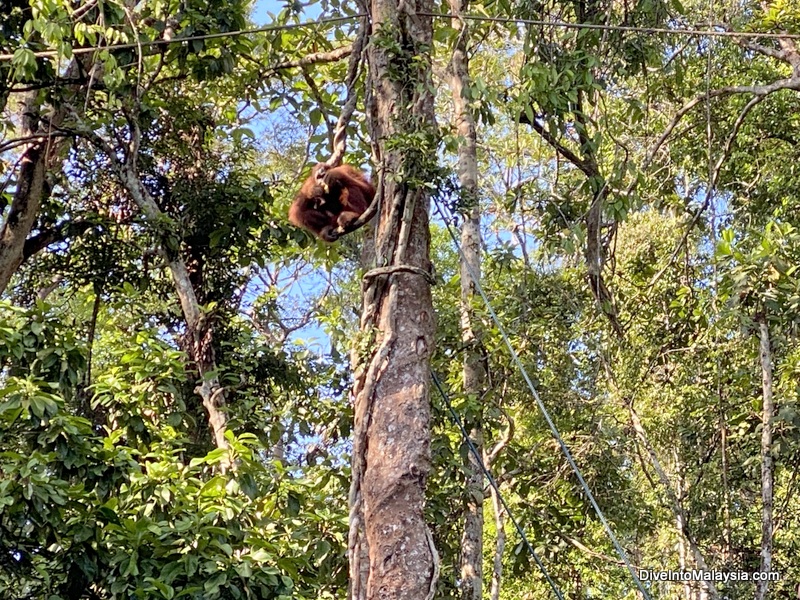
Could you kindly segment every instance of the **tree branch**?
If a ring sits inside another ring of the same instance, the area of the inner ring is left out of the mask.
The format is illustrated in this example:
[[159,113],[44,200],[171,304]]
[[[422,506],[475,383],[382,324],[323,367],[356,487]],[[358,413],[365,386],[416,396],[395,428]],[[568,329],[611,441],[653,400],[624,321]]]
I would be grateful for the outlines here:
[[501,411],[507,419],[508,425],[505,432],[501,438],[492,448],[489,452],[484,452],[484,463],[487,468],[490,468],[499,455],[505,448],[513,437],[515,430],[515,422],[512,417],[508,415],[506,411],[501,409]]
[[35,144],[47,142],[51,139],[58,138],[72,137],[73,134],[60,130],[61,131],[47,132],[13,139],[3,143],[0,143],[0,153],[2,153],[17,147],[28,144]]
[[353,49],[352,44],[326,52],[319,52],[308,54],[299,59],[279,63],[270,67],[271,71],[301,67],[324,63],[335,62],[350,55]]
[[537,121],[530,122],[523,116],[520,117],[520,123],[528,124],[559,154],[579,169],[588,177],[598,177],[600,175],[595,165],[581,158],[575,153],[563,145]]
[[664,267],[657,272],[650,281],[650,286],[654,285],[672,264],[686,243],[691,232],[703,214],[710,204],[713,197],[713,192],[716,186],[722,166],[729,156],[733,144],[747,114],[758,104],[764,100],[765,96],[757,95],[748,102],[736,120],[727,139],[722,153],[715,164],[708,183],[706,197],[702,205],[696,212],[675,248],[669,260]]
[[[662,134],[651,148],[642,164],[641,171],[646,170],[654,160],[656,154],[663,144],[670,136],[683,117],[699,104],[710,99],[727,95],[742,94],[751,94],[756,96],[765,97],[780,90],[787,90],[800,91],[800,77],[792,77],[778,80],[770,84],[753,86],[728,86],[708,91],[710,92],[700,94],[683,106],[674,116]],[[629,192],[633,189],[634,184],[630,187]]]
[[65,222],[53,228],[47,229],[27,239],[24,244],[23,249],[23,260],[27,260],[32,256],[54,243],[64,241],[69,238],[79,236],[93,227],[96,223],[87,220]]

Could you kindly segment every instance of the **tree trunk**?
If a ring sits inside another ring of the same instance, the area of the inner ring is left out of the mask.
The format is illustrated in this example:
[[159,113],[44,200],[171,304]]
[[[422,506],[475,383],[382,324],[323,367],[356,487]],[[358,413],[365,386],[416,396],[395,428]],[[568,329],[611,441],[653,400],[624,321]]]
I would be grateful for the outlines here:
[[[368,51],[371,104],[369,109],[375,148],[380,158],[378,189],[380,208],[376,237],[376,262],[380,269],[365,275],[360,344],[354,349],[355,379],[355,411],[348,551],[350,563],[350,599],[431,600],[438,577],[438,558],[423,514],[425,485],[430,469],[430,356],[433,349],[434,319],[430,286],[428,194],[421,184],[431,177],[422,164],[436,153],[432,89],[429,62],[432,26],[430,17],[419,17],[417,12],[433,12],[431,0],[372,0],[373,41]],[[389,151],[384,146],[387,140],[397,140],[410,135],[431,140],[431,147],[420,153],[394,145]]]
[[[180,304],[186,325],[187,353],[194,364],[200,381],[195,389],[208,413],[209,423],[215,445],[222,449],[230,448],[225,436],[227,430],[227,420],[225,392],[219,381],[213,345],[213,329],[202,309],[195,292],[185,262],[177,252],[171,254],[163,247],[159,249],[167,263]],[[141,181],[137,164],[141,133],[136,117],[129,111],[126,116],[130,130],[130,141],[127,148],[120,152],[94,131],[82,126],[82,133],[107,155],[122,186],[129,194],[148,222],[163,223],[166,218],[155,200]],[[220,462],[222,472],[233,466],[227,457]],[[119,154],[124,154],[125,158],[120,161]]]
[[[41,135],[42,139],[30,142],[25,146],[19,161],[20,166],[15,190],[9,213],[0,230],[0,294],[6,289],[12,276],[23,261],[24,244],[33,226],[42,203],[48,192],[45,181],[48,165],[48,158],[56,155],[64,143],[63,139],[58,141],[41,132],[38,123],[40,108],[38,104],[39,93],[35,91],[26,93],[21,105],[22,137]],[[63,114],[57,112],[53,119],[58,121],[54,124],[60,127]]]
[[502,582],[503,566],[503,556],[506,542],[504,509],[498,493],[494,488],[490,486],[490,491],[495,518],[496,536],[490,594],[490,600],[499,600]]
[[[728,455],[727,424],[724,409],[721,405],[720,410],[720,423],[719,427],[720,435],[721,477],[723,489],[722,491],[724,523],[723,530],[723,536],[725,543],[723,554],[724,561],[729,561],[732,554],[732,530],[730,508],[731,503],[730,496]],[[722,397],[720,392],[719,397]]]
[[22,155],[17,184],[9,214],[0,231],[0,293],[6,289],[13,275],[22,262],[24,244],[36,218],[44,195],[46,166],[46,150],[44,141],[28,144]]
[[[681,511],[675,514],[676,524],[676,528],[678,532],[679,568],[683,573],[692,569],[687,559],[686,539],[682,532],[686,529],[686,524],[684,521],[684,515]],[[683,582],[683,596],[684,600],[691,600],[694,596],[692,588],[692,582],[688,580]],[[684,483],[683,476],[679,474],[676,486],[676,497],[681,498],[684,492]],[[675,456],[676,466],[679,458]]]
[[[668,498],[678,527],[678,535],[683,536],[691,552],[695,564],[701,571],[710,571],[701,551],[690,531],[688,525],[687,513],[673,487],[667,474],[661,464],[653,447],[650,443],[640,419],[632,404],[628,402],[628,408],[634,430],[649,456],[651,463]],[[716,600],[718,597],[718,593],[712,582],[702,581],[700,589]],[[643,463],[642,468],[646,468]]]
[[[765,313],[758,313],[755,318],[759,326],[760,352],[760,363],[762,374],[762,393],[763,397],[762,420],[761,455],[762,520],[762,532],[760,572],[765,573],[771,572],[772,554],[773,516],[773,462],[771,453],[772,447],[772,423],[775,412],[773,397],[773,381],[769,330]],[[755,600],[763,600],[767,597],[768,587],[768,581],[764,580],[757,583],[755,596]]]
[[[74,86],[68,91],[70,95],[58,106],[49,111],[46,121],[40,122],[42,116],[41,93],[36,90],[26,93],[22,98],[20,112],[22,137],[39,137],[25,145],[19,160],[20,167],[16,187],[8,215],[0,228],[0,295],[4,292],[17,269],[24,260],[24,245],[38,215],[42,203],[49,195],[50,191],[45,178],[50,164],[56,160],[70,143],[70,138],[50,135],[61,126],[67,113],[65,104],[75,95],[84,90],[84,86]],[[76,57],[67,68],[65,78],[75,78],[91,64],[91,58],[87,55],[80,58]]]
[[[499,491],[494,485],[489,485],[489,491],[492,501],[495,523],[496,535],[490,593],[490,600],[499,600],[502,587],[503,563],[503,556],[506,542],[505,523],[505,511]],[[509,422],[506,431],[494,445],[490,451],[483,450],[483,462],[487,469],[491,469],[498,457],[505,449],[513,437],[515,429],[514,422],[504,410],[503,412]],[[500,483],[495,480],[496,485]]]
[[[225,437],[227,429],[227,418],[224,391],[216,374],[217,368],[213,346],[213,330],[203,314],[184,261],[179,255],[170,256],[162,249],[167,262],[180,303],[186,324],[189,354],[196,367],[200,380],[195,390],[201,397],[208,414],[209,423],[216,448],[228,449],[229,445]],[[135,161],[127,161],[120,169],[120,179],[138,207],[149,220],[164,220],[163,214],[155,201],[141,182],[135,167]],[[231,465],[228,461],[222,461],[223,472]],[[113,155],[108,157],[113,161]],[[138,139],[138,132],[134,134]]]
[[[483,450],[482,401],[486,376],[480,342],[475,332],[475,322],[472,305],[476,292],[476,282],[481,276],[481,251],[480,210],[478,198],[477,137],[473,116],[470,112],[465,94],[469,86],[469,67],[467,51],[468,33],[467,22],[455,17],[451,23],[458,33],[448,72],[453,101],[455,122],[460,141],[458,152],[458,171],[464,220],[461,231],[461,245],[463,253],[460,266],[461,290],[461,331],[465,349],[463,372],[464,393],[478,403],[463,420],[472,443],[481,455]],[[461,543],[460,570],[461,599],[466,600],[482,600],[483,554],[483,474],[479,460],[463,441],[465,488],[464,526]],[[450,0],[451,14],[461,15],[467,8],[467,0]]]

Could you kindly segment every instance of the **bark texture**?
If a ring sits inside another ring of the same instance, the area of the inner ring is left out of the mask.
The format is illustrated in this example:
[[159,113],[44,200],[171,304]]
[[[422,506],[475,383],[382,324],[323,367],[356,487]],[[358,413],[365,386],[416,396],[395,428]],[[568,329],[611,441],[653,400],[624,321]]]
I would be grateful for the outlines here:
[[[755,316],[759,327],[760,355],[760,364],[762,375],[762,397],[763,401],[762,414],[761,461],[762,523],[762,533],[760,571],[766,573],[771,572],[772,557],[774,478],[772,453],[773,421],[775,413],[775,408],[773,398],[773,380],[770,335],[766,317],[762,312]],[[764,580],[757,583],[755,596],[756,600],[763,600],[767,598],[768,586],[768,581]]]
[[[67,106],[72,104],[72,100],[86,92],[80,75],[88,71],[92,63],[92,56],[75,57],[66,69],[65,79],[81,81],[80,85],[68,86],[64,91],[65,97],[59,105],[44,105],[44,94],[36,90],[24,93],[20,102],[21,137],[30,140],[22,148],[14,194],[8,215],[0,227],[0,295],[4,292],[17,269],[30,255],[25,252],[26,241],[35,224],[42,204],[51,193],[46,181],[48,169],[59,161],[71,142],[71,138],[58,131],[68,114]],[[83,102],[74,102],[80,107]]]
[[[482,404],[486,375],[479,337],[476,333],[473,303],[476,292],[476,281],[481,277],[481,252],[480,209],[478,198],[477,138],[475,124],[465,94],[470,84],[469,78],[468,45],[469,31],[466,21],[456,17],[451,24],[458,33],[448,72],[453,101],[455,124],[459,136],[458,171],[464,219],[461,230],[462,253],[460,268],[461,289],[460,324],[465,350],[463,373],[464,393],[477,400],[477,405],[465,419],[465,425],[472,443],[480,455],[483,449]],[[466,600],[481,600],[483,571],[483,505],[484,497],[483,474],[479,458],[467,448],[461,453],[465,457],[463,468],[465,476],[464,497],[464,525],[461,542],[460,573],[461,599]],[[467,0],[450,0],[451,14],[460,15],[467,9]]]
[[[33,139],[24,146],[19,162],[16,186],[8,215],[0,229],[0,293],[5,291],[13,275],[24,259],[24,249],[26,240],[34,225],[42,203],[49,193],[49,189],[46,183],[46,176],[49,165],[60,153],[68,142],[63,138],[50,137],[40,123],[40,96],[36,91],[26,93],[21,104],[21,137]],[[50,118],[51,125],[57,127],[62,124],[64,111],[54,111]]]
[[378,192],[381,203],[376,235],[376,262],[378,267],[365,276],[360,342],[354,352],[356,375],[352,482],[350,496],[350,599],[425,600],[433,597],[438,576],[438,558],[423,514],[425,485],[430,468],[430,436],[429,361],[433,346],[434,322],[430,284],[428,196],[423,186],[414,184],[426,175],[419,167],[423,158],[403,148],[402,142],[386,149],[385,142],[408,135],[434,133],[433,102],[429,58],[432,30],[430,17],[420,17],[417,12],[432,12],[433,5],[427,0],[399,3],[395,0],[373,0],[371,11],[374,35],[368,51],[370,100],[368,108],[376,154],[380,161]]

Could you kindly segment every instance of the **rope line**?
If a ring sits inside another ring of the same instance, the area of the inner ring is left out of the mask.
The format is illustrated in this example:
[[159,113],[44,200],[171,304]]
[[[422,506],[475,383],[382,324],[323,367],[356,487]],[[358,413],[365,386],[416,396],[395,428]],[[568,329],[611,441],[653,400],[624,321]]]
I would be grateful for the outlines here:
[[[654,34],[705,37],[755,39],[777,39],[800,40],[800,34],[776,32],[760,32],[708,29],[644,27],[582,23],[571,23],[563,21],[549,21],[519,18],[493,17],[477,15],[456,15],[445,13],[418,12],[417,15],[441,19],[459,18],[481,22],[530,25],[568,29],[592,29],[596,30]],[[112,50],[129,49],[141,47],[166,46],[190,41],[236,37],[256,33],[289,30],[351,20],[367,16],[363,13],[352,15],[333,17],[300,23],[267,26],[256,28],[184,37],[177,37],[170,40],[154,40],[131,43],[76,48],[72,48],[72,54],[77,55],[90,53],[101,50]],[[46,50],[32,53],[37,58],[55,58],[59,56],[59,50]],[[14,59],[14,54],[0,54],[0,61],[8,61]]]
[[514,23],[570,29],[590,29],[606,31],[639,32],[638,33],[678,35],[705,37],[756,38],[789,39],[800,40],[800,34],[796,34],[776,32],[759,32],[710,29],[674,28],[644,27],[583,23],[571,23],[563,21],[549,21],[511,17],[491,17],[479,15],[456,15],[441,13],[418,12],[417,15],[448,19],[457,18],[482,22],[509,23]]
[[[257,28],[183,37],[176,37],[169,40],[162,39],[129,43],[76,48],[72,48],[72,54],[81,55],[103,50],[113,50],[130,49],[142,47],[165,46],[191,41],[237,37],[250,34],[274,31],[283,31],[345,21],[368,16],[362,13],[352,15],[328,18],[300,23],[264,26]],[[36,58],[56,58],[60,53],[56,50],[47,50],[33,53]],[[0,62],[14,59],[14,54],[0,54]]]
[[437,211],[445,224],[462,260],[464,261],[472,279],[493,321],[497,327],[511,355],[513,361],[523,377],[536,402],[538,407],[567,461],[573,471],[617,552],[629,571],[638,589],[646,600],[652,600],[651,596],[642,583],[628,557],[618,540],[592,493],[573,457],[557,428],[512,344],[505,329],[493,308],[479,280],[466,259],[458,239],[454,233],[451,222],[445,215],[440,203],[434,197],[434,203]]
[[560,600],[565,600],[562,594],[550,576],[545,566],[529,541],[521,525],[514,515],[504,498],[495,479],[485,465],[480,453],[471,440],[460,418],[453,408],[449,397],[435,372],[431,369],[432,379],[447,407],[453,420],[457,424],[466,443],[480,466],[484,476],[495,491],[504,509],[511,520],[525,546],[533,558],[556,596]]

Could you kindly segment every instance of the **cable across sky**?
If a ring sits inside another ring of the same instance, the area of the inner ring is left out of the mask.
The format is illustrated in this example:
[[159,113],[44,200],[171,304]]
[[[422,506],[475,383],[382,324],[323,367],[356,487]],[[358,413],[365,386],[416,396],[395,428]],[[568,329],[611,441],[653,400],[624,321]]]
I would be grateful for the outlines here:
[[[597,30],[666,35],[742,39],[785,39],[800,40],[800,35],[784,32],[767,32],[737,31],[722,29],[706,29],[646,27],[538,20],[512,17],[493,17],[482,15],[463,15],[459,17],[449,13],[436,13],[420,12],[416,15],[440,19],[450,19],[459,18],[479,22],[512,24],[518,24],[569,29]],[[113,50],[165,46],[194,41],[236,37],[253,34],[312,27],[357,19],[368,15],[359,13],[337,17],[330,17],[298,23],[291,23],[225,32],[183,37],[176,37],[170,40],[159,39],[101,46],[73,48],[72,53],[76,55],[85,54],[103,50]],[[59,56],[59,50],[53,49],[33,52],[36,58],[55,58]],[[14,58],[13,54],[0,54],[0,61],[8,61]]]

